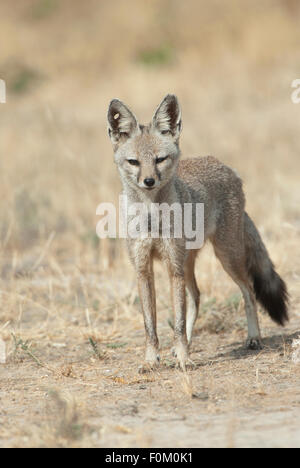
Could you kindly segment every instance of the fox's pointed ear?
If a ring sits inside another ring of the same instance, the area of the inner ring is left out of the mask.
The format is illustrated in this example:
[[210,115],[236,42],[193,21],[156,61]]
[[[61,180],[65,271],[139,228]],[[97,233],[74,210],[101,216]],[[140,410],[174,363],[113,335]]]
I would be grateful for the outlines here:
[[168,94],[163,100],[157,109],[154,115],[152,122],[153,127],[157,130],[163,135],[167,134],[171,134],[175,139],[178,139],[181,129],[181,113],[177,97],[173,95]]
[[133,114],[121,101],[117,99],[113,99],[110,103],[107,116],[108,120],[108,132],[112,142],[115,145],[121,141],[125,141],[136,133],[138,132],[138,123],[136,118]]

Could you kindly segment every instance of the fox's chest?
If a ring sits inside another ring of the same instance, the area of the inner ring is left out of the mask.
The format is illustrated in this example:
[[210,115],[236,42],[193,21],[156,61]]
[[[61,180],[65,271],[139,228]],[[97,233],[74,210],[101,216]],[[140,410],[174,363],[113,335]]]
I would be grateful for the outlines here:
[[186,256],[185,243],[183,239],[165,238],[159,238],[155,239],[151,238],[145,238],[143,239],[128,239],[128,245],[130,257],[136,268],[142,270],[148,269],[149,263],[153,258],[158,259],[167,264],[168,267],[178,264],[183,264]]

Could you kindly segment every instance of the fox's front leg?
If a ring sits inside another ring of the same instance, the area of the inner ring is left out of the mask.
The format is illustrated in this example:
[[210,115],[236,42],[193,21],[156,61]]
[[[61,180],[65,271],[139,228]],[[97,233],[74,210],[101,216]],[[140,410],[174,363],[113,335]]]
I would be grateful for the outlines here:
[[138,286],[142,310],[143,312],[146,336],[146,345],[145,358],[146,364],[151,368],[156,367],[159,363],[160,359],[159,352],[159,343],[156,330],[156,303],[155,298],[154,277],[152,267],[146,272],[138,272]]
[[184,275],[170,272],[171,287],[172,295],[172,301],[174,309],[175,316],[174,331],[174,353],[176,357],[181,368],[184,370],[189,359],[188,352],[187,338],[186,331],[186,301],[185,284]]

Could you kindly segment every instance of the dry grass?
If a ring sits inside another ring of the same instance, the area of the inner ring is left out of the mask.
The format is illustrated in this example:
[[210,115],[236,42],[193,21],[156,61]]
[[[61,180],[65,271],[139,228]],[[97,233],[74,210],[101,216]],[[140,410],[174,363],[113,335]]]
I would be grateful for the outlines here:
[[[14,3],[4,0],[0,8],[0,78],[8,81],[7,105],[0,104],[0,246],[1,252],[0,275],[0,337],[6,341],[7,363],[1,366],[0,407],[0,446],[299,446],[299,364],[292,361],[292,340],[299,335],[300,265],[299,257],[300,219],[299,105],[291,104],[291,81],[299,77],[299,6],[296,0],[209,2],[192,0],[187,8],[184,2],[170,1],[128,2],[30,0]],[[213,154],[238,170],[244,180],[248,210],[261,231],[276,266],[288,284],[291,297],[291,323],[282,331],[261,315],[265,347],[261,353],[246,353],[242,346],[246,335],[244,311],[236,288],[222,270],[208,246],[198,260],[197,274],[202,293],[202,314],[197,325],[192,352],[195,368],[183,374],[177,372],[169,352],[171,341],[169,297],[164,294],[168,286],[163,266],[157,265],[158,311],[163,361],[160,371],[141,377],[136,372],[143,355],[143,322],[139,307],[134,274],[121,241],[99,241],[95,233],[97,205],[103,201],[117,201],[120,186],[106,131],[106,109],[110,99],[117,96],[129,104],[142,120],[147,120],[166,92],[176,92],[182,104],[184,129],[181,144],[183,156]]]

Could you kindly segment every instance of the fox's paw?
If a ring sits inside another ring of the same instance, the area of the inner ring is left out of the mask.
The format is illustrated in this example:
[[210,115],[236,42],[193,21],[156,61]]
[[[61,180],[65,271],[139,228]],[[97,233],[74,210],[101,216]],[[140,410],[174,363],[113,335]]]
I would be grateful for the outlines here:
[[159,353],[157,349],[151,346],[147,346],[145,356],[145,362],[140,366],[139,367],[139,373],[146,373],[154,370],[159,366],[160,362],[160,357]]
[[159,367],[160,362],[160,358],[158,354],[157,357],[155,361],[146,361],[141,365],[139,366],[138,371],[139,374],[143,374],[151,372],[155,370]]
[[189,370],[193,370],[197,368],[197,364],[191,359],[189,358],[182,362],[178,360],[175,367],[185,372],[185,371]]
[[172,349],[172,355],[176,358],[178,367],[185,371],[188,366],[189,368],[192,364],[194,367],[194,363],[190,360],[188,352],[188,348],[186,344],[181,343],[177,343]]
[[262,343],[260,338],[248,338],[246,342],[246,345],[247,349],[252,350],[261,350],[263,348]]
[[159,367],[157,366],[159,365],[154,365],[147,362],[145,362],[139,366],[138,369],[138,373],[141,374],[146,374],[152,372]]

